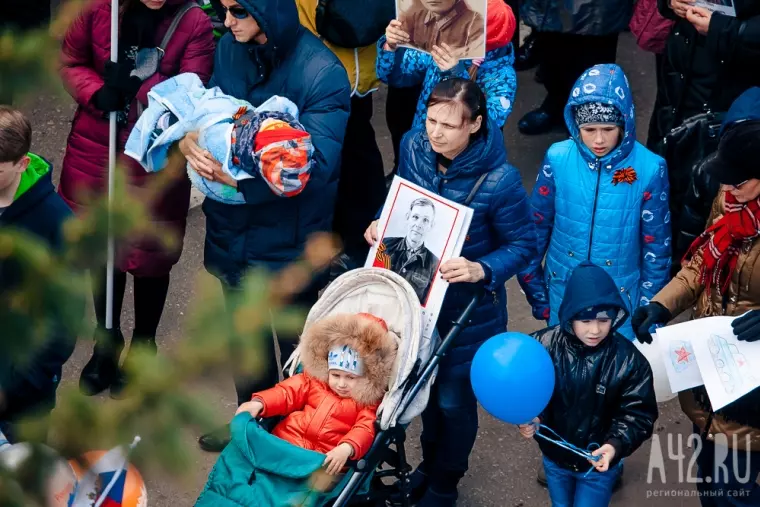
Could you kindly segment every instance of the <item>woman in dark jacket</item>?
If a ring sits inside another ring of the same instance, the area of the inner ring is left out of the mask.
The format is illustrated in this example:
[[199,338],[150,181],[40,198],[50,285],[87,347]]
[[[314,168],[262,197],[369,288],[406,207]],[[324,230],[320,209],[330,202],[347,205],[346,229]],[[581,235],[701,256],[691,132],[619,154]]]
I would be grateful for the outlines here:
[[[454,202],[464,203],[480,178],[484,177],[470,204],[474,214],[461,255],[440,265],[441,276],[452,284],[448,289],[436,326],[443,337],[472,297],[475,283],[485,288],[490,293],[483,298],[453,347],[442,360],[427,408],[422,416],[423,424],[422,442],[423,460],[414,475],[414,499],[422,497],[418,507],[454,505],[457,497],[457,484],[467,471],[468,459],[477,435],[477,403],[470,384],[469,373],[471,361],[479,346],[490,337],[506,330],[507,320],[506,281],[523,268],[536,253],[536,236],[527,196],[518,171],[507,163],[503,137],[494,122],[487,122],[486,97],[474,82],[459,77],[439,82],[428,101],[428,114],[425,127],[409,131],[402,140],[399,176]],[[371,244],[378,240],[375,221],[365,234]]]
[[[663,138],[674,128],[690,117],[709,111],[721,113],[727,111],[736,98],[750,87],[760,85],[760,76],[755,65],[760,59],[760,3],[755,0],[733,0],[736,17],[693,6],[685,0],[658,0],[658,9],[663,16],[676,21],[668,40],[660,72],[657,96],[649,129],[647,145],[652,151],[667,157]],[[670,207],[674,224],[679,224],[684,197],[691,179],[693,162],[667,160],[670,185]],[[681,259],[674,256],[674,267]]]
[[[300,121],[311,136],[314,148],[310,179],[300,194],[288,198],[275,195],[261,177],[238,182],[227,180],[219,162],[208,157],[189,136],[178,144],[191,166],[203,176],[236,186],[245,198],[246,205],[230,205],[209,199],[204,200],[203,208],[206,218],[204,261],[206,269],[220,279],[226,296],[230,296],[239,288],[246,271],[252,268],[262,268],[275,272],[297,260],[303,252],[308,237],[314,233],[331,231],[340,169],[340,156],[349,113],[351,89],[345,69],[335,55],[315,36],[300,25],[296,3],[292,0],[221,0],[221,6],[226,11],[225,26],[231,30],[220,39],[215,56],[214,72],[209,86],[218,86],[224,93],[258,106],[276,94],[289,99],[298,107]],[[244,377],[235,379],[239,405],[250,400],[252,393],[272,387],[278,380],[273,339],[262,341],[270,348],[264,353],[271,359],[254,379]],[[200,440],[201,448],[212,451],[221,450],[229,439],[225,432],[205,434]],[[322,278],[318,276],[313,284],[293,299],[295,303],[310,307],[315,303]],[[298,337],[278,333],[278,341],[283,364],[294,348]]]
[[[665,324],[686,310],[693,310],[695,318],[718,316],[736,317],[731,324],[738,341],[755,342],[760,340],[760,164],[760,118],[737,122],[722,134],[716,154],[705,164],[704,171],[721,184],[721,190],[713,202],[706,229],[691,245],[681,269],[674,279],[656,295],[648,306],[638,308],[631,319],[639,342],[652,343],[651,326]],[[760,472],[760,388],[755,389],[719,409],[714,409],[705,386],[679,392],[681,408],[694,425],[694,433],[699,434],[701,452],[695,455],[700,480],[696,481],[704,507],[760,505],[760,485],[756,482]],[[760,111],[760,96],[756,96],[752,111]]]
[[[125,143],[138,117],[139,110],[148,104],[147,92],[157,83],[185,72],[196,73],[205,83],[211,75],[214,45],[210,20],[192,0],[120,0],[119,63],[110,64],[110,0],[95,0],[86,7],[68,29],[63,43],[61,75],[64,84],[78,105],[72,124],[60,178],[59,193],[76,214],[83,214],[90,208],[92,196],[103,197],[108,185],[109,112],[118,112],[118,152],[122,152]],[[155,337],[167,295],[171,269],[181,255],[190,196],[190,184],[188,178],[180,178],[166,189],[157,200],[148,204],[153,231],[171,236],[175,247],[168,249],[152,238],[136,238],[120,248],[114,275],[113,330],[105,332],[106,281],[105,268],[94,276],[97,324],[95,351],[80,376],[80,386],[84,392],[95,394],[110,387],[115,396],[124,387],[123,376],[119,374],[118,361],[125,341],[120,328],[120,317],[128,272],[134,276],[135,324],[132,345],[139,342],[155,349]],[[157,69],[135,68],[136,55],[142,51],[150,51],[159,46],[178,12],[188,7],[164,51]],[[147,173],[135,160],[123,156],[119,163],[124,168],[129,191],[139,194],[142,189],[150,187],[157,175]]]

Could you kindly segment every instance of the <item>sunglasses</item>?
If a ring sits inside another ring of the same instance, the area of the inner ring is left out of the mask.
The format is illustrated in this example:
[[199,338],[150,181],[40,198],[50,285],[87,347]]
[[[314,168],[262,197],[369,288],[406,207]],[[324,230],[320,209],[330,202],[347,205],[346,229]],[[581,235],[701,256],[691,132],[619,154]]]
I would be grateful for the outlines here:
[[221,6],[225,13],[229,12],[235,19],[243,19],[248,18],[249,14],[241,5],[239,5],[229,7]]
[[745,180],[735,185],[727,185],[725,186],[731,187],[738,190],[741,187],[746,184],[749,180]]

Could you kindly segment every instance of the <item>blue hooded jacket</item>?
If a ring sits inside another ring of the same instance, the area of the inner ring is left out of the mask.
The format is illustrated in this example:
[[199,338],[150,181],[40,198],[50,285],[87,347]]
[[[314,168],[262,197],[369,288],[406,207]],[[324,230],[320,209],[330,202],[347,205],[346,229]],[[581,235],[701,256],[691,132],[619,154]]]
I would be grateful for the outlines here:
[[[445,174],[439,172],[437,157],[431,146],[425,128],[414,129],[403,136],[400,152],[399,176],[452,201],[463,204],[481,175],[488,173],[470,204],[474,213],[461,256],[471,261],[480,262],[491,275],[486,287],[491,295],[484,297],[473,313],[467,326],[456,340],[454,348],[445,356],[442,366],[470,362],[480,344],[494,335],[505,331],[507,323],[506,281],[526,266],[535,255],[535,229],[530,217],[530,205],[518,171],[507,162],[503,136],[495,122],[489,120],[486,135],[475,140],[459,155],[455,157]],[[444,336],[472,298],[472,283],[457,283],[449,286],[438,320],[438,330]]]
[[[539,255],[519,280],[538,319],[548,319],[550,326],[559,322],[558,312],[570,273],[581,261],[588,260],[601,267],[612,277],[630,312],[640,305],[645,305],[668,282],[671,258],[671,233],[667,171],[665,161],[636,141],[635,110],[628,81],[621,68],[613,64],[596,65],[583,73],[574,86],[565,109],[565,122],[573,138],[550,146],[531,196],[533,217],[537,227]],[[600,102],[614,105],[625,117],[624,135],[619,145],[600,159],[583,143],[574,116],[573,107],[587,102]],[[633,340],[630,322],[621,327],[621,334]],[[629,181],[615,182],[623,174],[629,174]],[[540,265],[545,254],[545,266]]]
[[238,43],[230,32],[221,38],[216,49],[214,71],[209,86],[218,86],[225,93],[258,106],[274,95],[284,96],[296,104],[299,110],[299,120],[311,135],[315,151],[311,177],[301,194],[289,198],[276,196],[261,178],[254,178],[241,183],[240,188],[247,205],[232,206],[206,198],[203,205],[206,221],[205,267],[231,285],[237,285],[244,271],[250,266],[261,266],[274,270],[280,269],[300,256],[308,236],[315,232],[331,230],[339,173],[339,161],[349,112],[351,91],[346,72],[337,58],[321,41],[300,25],[295,0],[238,0],[240,4],[253,16],[267,37],[266,44]]
[[[383,49],[386,39],[383,35],[378,42],[376,70],[378,77],[387,84],[398,87],[408,87],[422,84],[422,90],[417,105],[413,128],[424,127],[427,114],[427,102],[434,88],[440,81],[453,77],[470,78],[467,70],[472,64],[472,60],[461,61],[451,70],[443,72],[438,68],[431,55],[414,49],[399,48],[395,51],[387,51]],[[480,65],[475,81],[486,96],[488,115],[491,120],[495,121],[499,128],[503,127],[512,110],[517,88],[517,76],[513,67],[514,61],[514,46],[510,43],[503,47],[487,51],[484,62]]]
[[[614,446],[616,453],[613,464],[630,455],[651,436],[658,413],[651,368],[647,360],[634,345],[617,332],[628,316],[627,306],[610,276],[601,268],[585,260],[575,268],[569,278],[559,313],[560,324],[532,334],[548,351],[555,368],[555,389],[549,404],[540,416],[541,422],[574,445],[586,449],[591,444]],[[587,346],[574,335],[571,323],[580,312],[595,306],[615,307],[619,309],[608,336],[595,346]],[[592,468],[587,461],[552,443],[536,438],[545,457],[564,468],[584,472]]]

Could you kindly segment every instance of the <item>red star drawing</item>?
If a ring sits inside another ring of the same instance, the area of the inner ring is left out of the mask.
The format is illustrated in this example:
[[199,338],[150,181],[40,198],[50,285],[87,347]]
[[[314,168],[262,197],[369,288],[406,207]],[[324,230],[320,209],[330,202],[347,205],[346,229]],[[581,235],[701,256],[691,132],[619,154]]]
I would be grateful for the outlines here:
[[675,350],[675,352],[677,356],[677,361],[678,363],[685,362],[689,362],[689,356],[692,355],[691,353],[686,350],[684,346],[683,346],[679,349]]

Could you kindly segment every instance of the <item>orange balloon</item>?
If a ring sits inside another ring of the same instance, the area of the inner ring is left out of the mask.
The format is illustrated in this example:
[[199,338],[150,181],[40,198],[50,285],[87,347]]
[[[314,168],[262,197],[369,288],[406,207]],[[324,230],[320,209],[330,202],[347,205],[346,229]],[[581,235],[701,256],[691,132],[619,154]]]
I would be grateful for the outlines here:
[[[129,464],[127,469],[121,506],[124,507],[147,507],[147,492],[145,484],[140,473],[134,465]],[[74,459],[68,461],[79,481],[84,476],[87,470],[99,460],[108,451],[91,451],[85,453],[81,456],[79,461]],[[80,463],[85,464],[86,468],[82,469]]]

